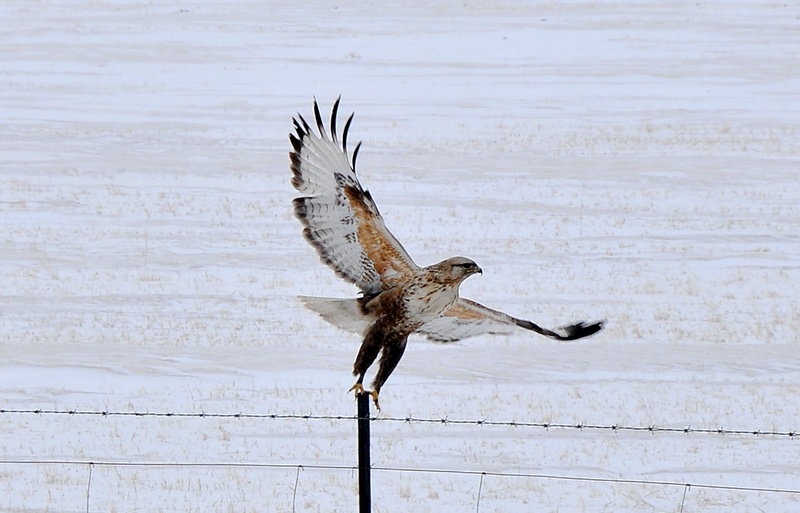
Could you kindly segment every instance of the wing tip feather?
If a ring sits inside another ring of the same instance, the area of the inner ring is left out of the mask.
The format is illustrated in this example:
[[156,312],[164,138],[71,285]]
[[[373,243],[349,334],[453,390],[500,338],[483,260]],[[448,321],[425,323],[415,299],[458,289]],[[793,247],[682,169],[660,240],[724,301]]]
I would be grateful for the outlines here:
[[602,330],[606,322],[605,320],[601,320],[592,323],[588,323],[583,321],[570,325],[558,328],[567,334],[566,340],[575,340],[593,335]]
[[333,104],[331,113],[330,122],[331,134],[333,142],[338,142],[338,137],[336,128],[336,124],[338,113],[339,104],[341,99],[341,95],[339,95]]
[[355,173],[356,164],[356,160],[360,149],[361,147],[361,141],[359,141],[356,146],[353,153],[351,161],[351,167],[354,173]]
[[[291,143],[294,150],[291,154],[298,154],[302,151],[303,144],[302,140],[303,134],[298,132],[298,134],[290,134],[289,139]],[[298,157],[299,159],[299,154]]]
[[[361,141],[357,145],[351,157],[348,155],[347,140],[353,118],[354,112],[349,115],[345,123],[340,142],[337,127],[338,114],[341,101],[341,95],[339,95],[333,105],[330,120],[330,134],[328,134],[317,99],[314,97],[313,104],[314,119],[320,139],[332,142],[344,155],[354,175],[357,156],[361,146]],[[297,113],[293,120],[294,133],[289,133],[289,138],[292,148],[290,155],[293,167],[292,172],[301,175],[303,174],[303,160],[301,156],[304,148],[311,144],[313,149],[314,144],[305,140],[315,132],[301,113]],[[305,179],[302,183],[306,183]]]
[[316,98],[314,98],[313,107],[315,119],[318,129],[323,137],[326,137],[326,133],[319,106]]

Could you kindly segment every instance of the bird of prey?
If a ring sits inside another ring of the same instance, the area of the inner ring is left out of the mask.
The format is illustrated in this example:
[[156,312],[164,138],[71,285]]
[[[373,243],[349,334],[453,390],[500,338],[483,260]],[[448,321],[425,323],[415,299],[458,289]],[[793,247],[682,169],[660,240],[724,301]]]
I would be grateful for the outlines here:
[[[360,334],[363,338],[352,372],[358,379],[351,389],[357,394],[370,393],[378,410],[380,390],[401,359],[410,333],[420,333],[435,341],[450,342],[481,334],[507,334],[519,326],[555,340],[575,340],[595,334],[602,329],[603,322],[578,323],[551,330],[527,320],[519,319],[459,296],[459,286],[466,278],[483,272],[476,262],[458,255],[426,267],[419,267],[388,229],[370,193],[359,182],[355,169],[360,143],[349,153],[346,140],[354,114],[348,116],[341,134],[337,131],[338,98],[333,106],[329,126],[324,125],[316,99],[313,104],[316,132],[299,113],[293,120],[294,130],[289,137],[292,147],[290,154],[291,184],[303,195],[293,200],[294,213],[304,226],[303,234],[325,263],[341,278],[357,286],[362,294],[356,299],[302,298],[306,305],[334,325]],[[370,392],[362,384],[366,372],[380,353],[382,357]]]

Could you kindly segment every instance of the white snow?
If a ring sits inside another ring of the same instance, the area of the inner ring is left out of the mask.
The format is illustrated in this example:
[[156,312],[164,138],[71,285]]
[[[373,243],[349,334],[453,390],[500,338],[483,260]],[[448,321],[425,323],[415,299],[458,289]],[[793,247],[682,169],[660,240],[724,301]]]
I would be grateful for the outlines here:
[[[297,111],[309,118],[314,95],[326,111],[341,93],[343,114],[356,111],[350,140],[363,140],[358,170],[396,236],[421,265],[464,254],[485,269],[461,288],[467,297],[551,327],[579,320],[608,319],[607,329],[591,339],[559,345],[528,332],[439,346],[416,338],[382,392],[382,418],[426,418],[791,432],[800,429],[800,305],[800,8],[779,2],[439,3],[70,2],[3,2],[0,47],[0,409],[355,415],[350,370],[360,341],[305,311],[296,295],[354,296],[356,292],[320,263],[291,215],[287,135]],[[372,423],[373,511],[473,511],[491,511],[797,511],[800,506],[799,437],[665,433],[376,421]],[[352,420],[34,415],[2,413],[0,422],[0,511],[353,511],[356,507],[356,425]],[[377,468],[439,469],[444,473],[401,472]]]

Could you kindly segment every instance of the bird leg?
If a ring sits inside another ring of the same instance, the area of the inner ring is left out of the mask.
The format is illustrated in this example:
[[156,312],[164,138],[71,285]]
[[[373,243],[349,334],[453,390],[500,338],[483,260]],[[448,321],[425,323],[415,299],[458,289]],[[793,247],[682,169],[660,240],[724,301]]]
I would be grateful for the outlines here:
[[374,403],[377,410],[380,411],[379,398],[379,392],[377,389],[370,391],[364,389],[363,385],[360,380],[354,384],[347,392],[354,391],[356,396],[363,394],[369,394],[372,398]]
[[[357,381],[349,391],[355,391],[356,395],[367,393],[371,395],[376,408],[380,411],[379,396],[379,391],[402,357],[407,341],[408,333],[386,331],[386,326],[380,322],[375,322],[368,329],[363,341],[354,365],[353,374],[359,377]],[[373,391],[365,390],[362,383],[367,370],[377,357],[381,353],[379,368],[372,385]]]
[[396,343],[385,345],[382,352],[379,368],[372,385],[373,389],[372,395],[376,406],[380,409],[378,405],[378,393],[399,362],[404,352],[406,346],[407,338],[396,339]]
[[348,391],[348,392],[355,391],[355,395],[357,396],[365,393],[366,392],[363,386],[361,381],[360,380],[354,384]]

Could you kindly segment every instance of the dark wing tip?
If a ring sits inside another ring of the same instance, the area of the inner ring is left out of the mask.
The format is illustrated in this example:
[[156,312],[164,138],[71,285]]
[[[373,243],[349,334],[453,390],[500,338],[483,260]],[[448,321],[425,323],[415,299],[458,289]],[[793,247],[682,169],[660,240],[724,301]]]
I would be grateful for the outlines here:
[[332,140],[337,143],[338,137],[336,127],[336,120],[337,120],[339,104],[341,99],[341,94],[333,104],[330,123]]
[[297,217],[302,220],[306,218],[308,213],[306,201],[310,198],[304,197],[296,197],[292,202],[294,212]]
[[307,135],[312,131],[310,126],[302,115],[298,113],[297,118],[294,119],[295,130],[296,130],[298,135],[301,139]]
[[575,340],[590,336],[602,330],[605,321],[600,321],[589,324],[582,322],[571,325],[561,327],[560,330],[564,331],[566,335],[563,339],[566,340]]
[[361,142],[359,142],[356,146],[353,153],[351,161],[351,166],[353,171],[355,172],[356,165],[356,161],[359,151],[361,147]]
[[589,324],[582,321],[571,325],[562,326],[555,331],[539,326],[531,321],[509,317],[516,325],[526,329],[531,330],[542,335],[555,340],[570,341],[579,339],[590,336],[600,331],[603,327],[605,321],[600,321]]
[[[311,127],[299,112],[293,120],[295,134],[290,134],[290,141],[294,149],[298,154],[301,150],[303,145],[303,139],[312,132]],[[339,143],[339,135],[337,131],[337,124],[338,112],[341,100],[341,95],[339,95],[333,104],[330,121],[330,138],[335,142]],[[321,137],[327,138],[328,136],[317,99],[314,97],[313,102],[313,106],[315,122]],[[346,121],[342,132],[341,145],[342,150],[347,154],[347,140],[350,126],[354,116],[352,112]],[[351,166],[355,171],[355,163],[361,143],[359,142],[354,151],[351,160]]]
[[325,136],[326,134],[319,107],[317,100],[314,97],[314,102],[313,106],[315,119],[319,131],[321,135]]
[[302,139],[303,134],[294,135],[296,134],[289,134],[289,138],[293,148],[297,153],[301,152],[303,144]]
[[346,153],[347,149],[347,138],[349,129],[355,113],[351,113],[346,122],[344,126],[342,137],[342,147],[345,151]]

